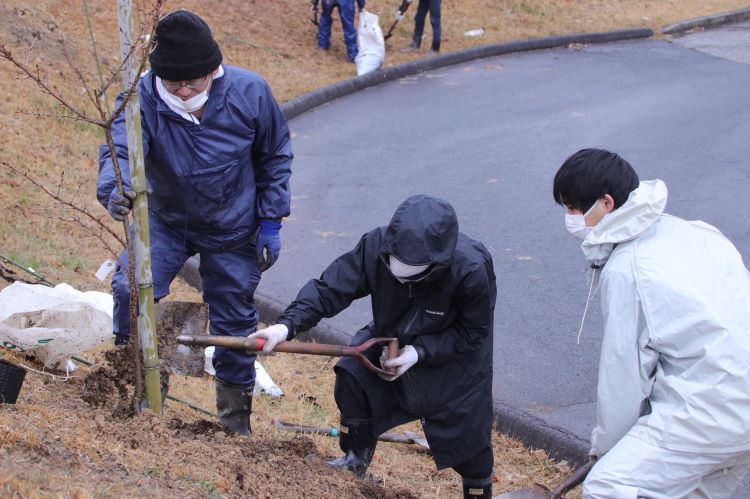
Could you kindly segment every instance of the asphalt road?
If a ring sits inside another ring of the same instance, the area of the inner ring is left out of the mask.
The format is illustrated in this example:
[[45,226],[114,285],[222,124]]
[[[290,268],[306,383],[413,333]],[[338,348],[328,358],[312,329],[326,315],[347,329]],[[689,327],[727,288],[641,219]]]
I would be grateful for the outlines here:
[[[595,421],[595,394],[602,323],[597,295],[591,302],[579,345],[576,340],[588,289],[588,273],[578,242],[564,231],[563,210],[552,201],[551,188],[554,173],[567,156],[584,147],[604,147],[618,152],[635,167],[642,179],[663,178],[671,192],[667,212],[689,219],[701,219],[718,227],[735,243],[747,262],[750,257],[750,220],[747,215],[750,186],[750,66],[688,48],[709,45],[699,38],[719,32],[705,32],[671,42],[650,40],[507,55],[442,69],[374,87],[315,109],[291,121],[295,157],[293,181],[293,214],[283,228],[284,248],[279,264],[265,273],[259,291],[288,304],[307,280],[318,275],[332,259],[354,246],[362,233],[388,222],[396,206],[412,193],[427,193],[447,199],[455,206],[462,231],[486,244],[494,257],[498,286],[495,322],[494,402],[512,405],[588,440]],[[370,320],[368,300],[362,300],[329,322],[338,328],[352,333]]]
[[674,42],[684,47],[700,51],[733,61],[745,64],[750,64],[750,21],[730,25],[720,28],[688,34],[674,38]]

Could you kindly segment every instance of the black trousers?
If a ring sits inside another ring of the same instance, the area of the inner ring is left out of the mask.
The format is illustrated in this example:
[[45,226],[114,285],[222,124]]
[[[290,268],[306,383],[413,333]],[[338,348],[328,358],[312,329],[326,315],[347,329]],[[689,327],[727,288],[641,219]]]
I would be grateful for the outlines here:
[[[366,393],[354,376],[342,369],[337,369],[336,380],[334,394],[337,405],[341,414],[341,424],[350,428],[351,433],[357,435],[357,439],[341,440],[342,450],[346,451],[345,445],[355,446],[359,445],[372,446],[376,440],[378,435],[363,435],[361,430],[372,427],[372,410]],[[482,481],[493,476],[494,458],[492,448],[489,444],[486,448],[482,449],[470,459],[452,467],[455,471],[465,478],[474,481]],[[456,445],[461,445],[461,442],[456,442]],[[356,430],[352,431],[353,426]]]
[[423,35],[425,24],[426,15],[429,12],[433,35],[432,42],[432,49],[436,51],[440,51],[441,31],[441,0],[419,0],[417,11],[415,17],[415,27],[413,37],[414,42],[419,46]]

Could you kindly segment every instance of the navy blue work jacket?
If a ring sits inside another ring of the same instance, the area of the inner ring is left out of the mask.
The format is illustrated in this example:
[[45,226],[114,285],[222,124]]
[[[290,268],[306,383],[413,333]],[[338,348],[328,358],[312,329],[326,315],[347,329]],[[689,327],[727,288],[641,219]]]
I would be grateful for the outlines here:
[[[199,250],[222,250],[250,240],[256,230],[259,219],[279,219],[290,214],[290,193],[289,180],[293,155],[287,123],[266,82],[256,74],[239,68],[224,66],[225,74],[213,80],[207,103],[199,124],[191,123],[171,110],[159,96],[155,84],[155,76],[151,71],[143,76],[138,86],[141,109],[143,144],[147,181],[153,192],[149,197],[149,212],[166,224],[184,232],[187,240]],[[105,208],[116,184],[109,149],[104,144],[100,149],[100,167],[97,196]],[[113,123],[113,136],[125,185],[130,186],[125,118],[124,113]]]

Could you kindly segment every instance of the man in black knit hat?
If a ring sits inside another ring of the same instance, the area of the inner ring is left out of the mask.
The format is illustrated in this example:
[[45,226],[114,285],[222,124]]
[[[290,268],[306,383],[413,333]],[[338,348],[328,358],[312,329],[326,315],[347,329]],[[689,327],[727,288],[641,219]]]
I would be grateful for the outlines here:
[[[276,262],[281,248],[281,219],[290,214],[290,187],[292,155],[289,129],[266,81],[251,72],[222,64],[222,54],[207,24],[197,14],[176,10],[159,21],[156,28],[156,45],[150,56],[151,69],[139,82],[144,157],[149,194],[149,215],[154,292],[156,301],[168,295],[171,282],[189,257],[199,252],[204,301],[209,305],[210,333],[216,335],[246,336],[255,331],[259,316],[252,299],[262,272]],[[255,374],[255,356],[240,351],[216,348],[213,363],[216,373],[216,404],[221,423],[231,432],[248,435]],[[100,149],[100,168],[97,197],[115,220],[122,220],[130,211],[135,194],[131,190],[124,112],[113,124],[114,139],[125,190],[121,194],[116,187],[110,152],[105,144]],[[127,272],[127,252],[120,256],[112,283],[114,299],[113,329],[116,345],[129,342],[129,290]]]

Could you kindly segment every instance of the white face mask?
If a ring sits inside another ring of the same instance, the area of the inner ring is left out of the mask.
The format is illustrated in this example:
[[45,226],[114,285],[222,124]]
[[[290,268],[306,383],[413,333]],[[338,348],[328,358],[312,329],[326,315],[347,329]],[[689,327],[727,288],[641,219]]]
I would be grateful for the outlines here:
[[594,228],[586,226],[585,217],[591,213],[598,204],[598,199],[589,209],[585,214],[573,214],[565,213],[565,226],[567,231],[575,237],[583,241]]
[[394,277],[402,283],[408,282],[410,278],[424,272],[430,265],[409,265],[402,262],[393,256],[389,256],[389,268]]
[[167,103],[171,107],[176,108],[183,112],[192,113],[202,108],[208,100],[208,87],[205,90],[194,96],[186,100],[183,100],[177,96],[167,91],[159,94]]

